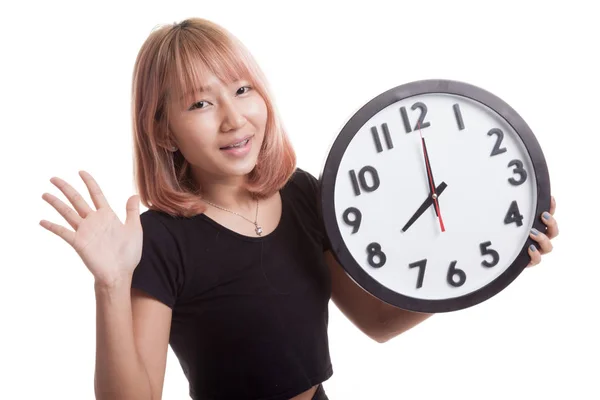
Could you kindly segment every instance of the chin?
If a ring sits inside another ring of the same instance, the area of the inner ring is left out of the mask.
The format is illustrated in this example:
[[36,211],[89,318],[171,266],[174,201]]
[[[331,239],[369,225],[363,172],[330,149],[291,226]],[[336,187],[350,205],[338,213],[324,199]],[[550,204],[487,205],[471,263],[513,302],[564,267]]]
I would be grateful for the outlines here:
[[247,166],[236,168],[229,169],[226,171],[227,175],[240,177],[248,175],[251,171],[255,168],[256,164],[252,164]]
[[228,163],[228,165],[224,165],[222,169],[223,173],[230,176],[244,176],[248,174],[256,167],[257,161],[257,157],[253,157],[247,160],[243,160],[237,163]]

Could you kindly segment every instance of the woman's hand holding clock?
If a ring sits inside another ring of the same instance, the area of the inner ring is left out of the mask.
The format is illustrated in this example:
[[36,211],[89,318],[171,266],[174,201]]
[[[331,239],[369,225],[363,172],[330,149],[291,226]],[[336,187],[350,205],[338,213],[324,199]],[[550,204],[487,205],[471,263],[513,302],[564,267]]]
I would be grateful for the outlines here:
[[541,218],[542,222],[547,226],[546,234],[540,232],[533,228],[530,233],[530,237],[540,244],[541,249],[538,251],[534,245],[530,246],[528,251],[532,261],[526,266],[529,267],[534,266],[540,263],[542,255],[549,253],[553,250],[553,246],[551,240],[557,236],[559,232],[558,224],[554,217],[554,215],[556,208],[556,201],[553,195],[551,199],[550,211],[542,213]]

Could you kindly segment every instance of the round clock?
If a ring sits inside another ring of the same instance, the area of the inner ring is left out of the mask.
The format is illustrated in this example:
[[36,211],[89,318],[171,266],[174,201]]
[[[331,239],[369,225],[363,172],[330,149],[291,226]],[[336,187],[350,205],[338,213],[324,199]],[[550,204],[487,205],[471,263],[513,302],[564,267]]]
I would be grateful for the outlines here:
[[531,129],[513,108],[492,93],[467,83],[445,80],[423,80],[402,85],[384,92],[367,103],[350,118],[332,144],[320,175],[321,211],[334,256],[354,281],[370,293],[388,303],[407,310],[435,313],[463,309],[487,300],[508,286],[529,263],[528,245],[536,244],[529,236],[531,228],[546,231],[538,216],[550,207],[550,181],[543,152]]

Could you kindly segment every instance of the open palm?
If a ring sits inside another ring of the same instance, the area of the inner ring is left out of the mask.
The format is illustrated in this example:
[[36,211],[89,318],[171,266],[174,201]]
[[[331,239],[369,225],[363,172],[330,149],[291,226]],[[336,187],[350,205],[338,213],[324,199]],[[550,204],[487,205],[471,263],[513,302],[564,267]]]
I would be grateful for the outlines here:
[[61,190],[75,208],[73,209],[51,194],[44,193],[42,198],[55,208],[65,219],[74,230],[70,230],[63,226],[44,220],[40,220],[40,225],[62,238],[74,248],[95,278],[98,283],[110,285],[122,279],[131,277],[141,258],[143,234],[139,214],[139,197],[135,195],[129,198],[126,205],[127,211],[126,223],[122,223],[109,205],[100,188],[92,176],[83,170],[79,172],[88,189],[96,210],[92,209],[78,192],[70,185],[62,179],[53,177],[50,181]]

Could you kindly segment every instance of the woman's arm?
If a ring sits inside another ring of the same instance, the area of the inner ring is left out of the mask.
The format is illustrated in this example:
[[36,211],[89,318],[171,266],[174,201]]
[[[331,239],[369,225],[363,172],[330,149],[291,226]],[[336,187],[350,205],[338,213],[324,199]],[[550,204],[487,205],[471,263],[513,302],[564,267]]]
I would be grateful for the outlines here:
[[168,335],[171,319],[171,309],[155,300],[147,300],[140,294],[132,295],[131,280],[127,279],[109,287],[104,285],[95,284],[96,304],[96,361],[94,383],[96,398],[100,400],[109,399],[145,400],[160,399],[162,390],[168,343]]
[[346,316],[352,322],[363,332],[378,343],[383,343],[410,329],[434,314],[417,313],[401,309],[383,302],[363,289],[344,271],[330,251],[325,251],[325,258],[331,272],[332,282],[332,299],[336,305]]

